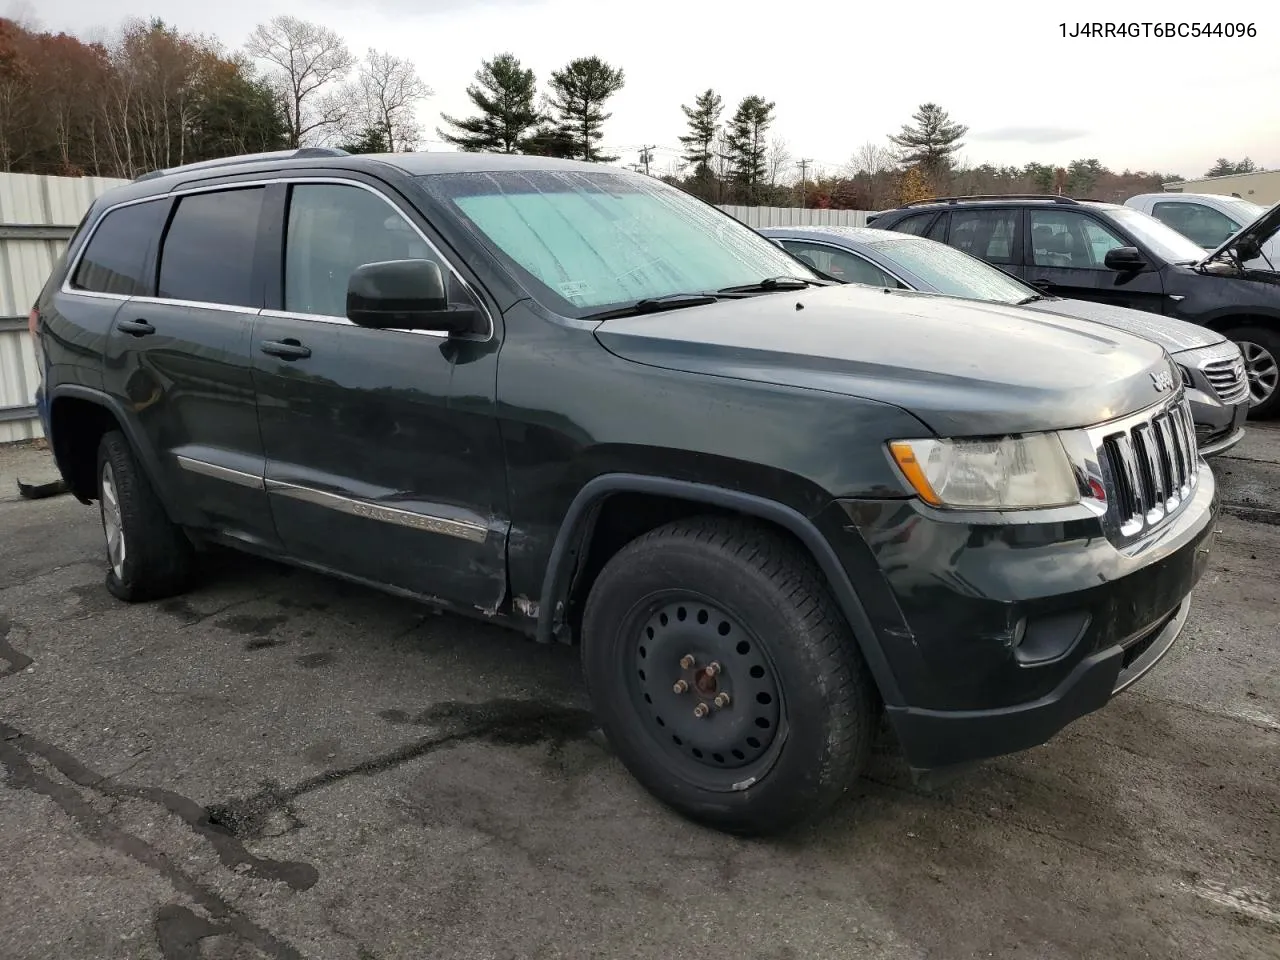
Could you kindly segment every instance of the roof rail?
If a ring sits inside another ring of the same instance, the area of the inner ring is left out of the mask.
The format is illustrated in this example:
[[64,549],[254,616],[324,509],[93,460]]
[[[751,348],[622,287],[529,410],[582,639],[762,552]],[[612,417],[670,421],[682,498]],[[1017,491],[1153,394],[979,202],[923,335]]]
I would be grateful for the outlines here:
[[972,201],[1040,200],[1045,200],[1063,204],[1072,205],[1080,202],[1070,197],[1047,194],[999,194],[995,195],[974,195],[933,198],[913,201],[903,205],[905,208],[919,205],[944,203],[949,204]]
[[294,149],[237,155],[213,159],[167,168],[155,170],[140,175],[132,182],[140,182],[179,172],[191,171],[273,160],[350,156],[349,152],[340,148],[328,147],[304,147]]

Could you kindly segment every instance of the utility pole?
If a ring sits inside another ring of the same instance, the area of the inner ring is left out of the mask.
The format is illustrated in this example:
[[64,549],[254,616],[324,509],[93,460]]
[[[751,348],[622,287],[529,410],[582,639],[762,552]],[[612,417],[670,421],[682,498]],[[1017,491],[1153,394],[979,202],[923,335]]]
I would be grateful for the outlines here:
[[649,175],[650,164],[653,159],[653,150],[656,149],[656,145],[643,145],[639,152],[639,162],[642,167],[645,175]]
[[800,169],[801,207],[806,207],[806,180],[808,167],[814,161],[809,158],[801,158],[796,162]]

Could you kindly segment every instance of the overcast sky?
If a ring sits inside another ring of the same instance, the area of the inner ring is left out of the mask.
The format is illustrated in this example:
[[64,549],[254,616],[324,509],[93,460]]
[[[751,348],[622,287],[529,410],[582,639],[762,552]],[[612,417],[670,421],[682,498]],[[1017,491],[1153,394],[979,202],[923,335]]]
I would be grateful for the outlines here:
[[[604,145],[632,163],[641,144],[654,144],[661,171],[676,157],[684,126],[680,106],[709,86],[726,99],[726,118],[741,97],[757,93],[777,102],[774,132],[787,140],[793,156],[811,158],[832,172],[868,139],[884,145],[923,101],[935,101],[970,128],[961,156],[975,164],[1066,163],[1091,156],[1117,171],[1125,167],[1199,176],[1220,156],[1280,168],[1280,131],[1273,98],[1280,85],[1280,3],[1251,0],[1225,5],[1184,2],[1072,3],[1067,14],[1026,2],[950,3],[779,3],[658,0],[633,4],[564,0],[313,0],[314,5],[276,0],[2,0],[0,9],[22,10],[46,28],[84,34],[112,30],[127,16],[158,16],[183,30],[216,34],[228,47],[239,47],[256,23],[282,12],[320,22],[341,33],[358,56],[371,46],[412,59],[435,94],[421,110],[427,149],[449,149],[438,141],[439,113],[470,114],[464,91],[482,59],[508,49],[535,70],[541,87],[550,72],[574,57],[596,54],[625,71],[626,86],[613,100]],[[1061,21],[1116,20],[1122,9],[1129,20],[1216,22],[1229,11],[1233,22],[1255,23],[1254,39],[1062,38]]]

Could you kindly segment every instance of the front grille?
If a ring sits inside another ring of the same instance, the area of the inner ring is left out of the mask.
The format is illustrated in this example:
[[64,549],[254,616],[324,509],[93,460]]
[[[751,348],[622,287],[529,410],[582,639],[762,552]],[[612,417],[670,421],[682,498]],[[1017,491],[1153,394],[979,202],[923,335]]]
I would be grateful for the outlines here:
[[1150,416],[1131,421],[1103,437],[1103,447],[1112,478],[1111,509],[1123,537],[1132,537],[1157,527],[1178,511],[1179,506],[1189,500],[1198,485],[1198,449],[1192,417],[1186,399],[1154,411]]
[[1243,359],[1238,355],[1231,358],[1211,361],[1204,364],[1202,370],[1220,400],[1225,403],[1232,404],[1240,402],[1248,396],[1248,386]]

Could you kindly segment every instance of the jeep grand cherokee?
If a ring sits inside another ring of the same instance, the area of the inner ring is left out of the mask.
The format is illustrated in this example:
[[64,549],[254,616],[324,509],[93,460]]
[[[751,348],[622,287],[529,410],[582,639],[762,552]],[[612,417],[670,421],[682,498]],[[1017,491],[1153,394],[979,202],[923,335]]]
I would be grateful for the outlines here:
[[225,544],[506,624],[540,640],[580,643],[586,683],[603,728],[624,763],[649,790],[685,815],[733,832],[769,832],[819,815],[861,771],[883,710],[918,776],[1038,744],[1144,675],[1176,642],[1207,559],[1217,508],[1214,479],[1198,453],[1179,374],[1161,347],[1113,329],[1006,307],[824,283],[780,249],[728,216],[655,179],[606,166],[529,157],[447,153],[364,156],[309,150],[158,171],[96,200],[40,297],[32,319],[43,376],[40,410],[62,475],[81,502],[100,504],[108,589],[127,602],[175,594],[191,585],[194,551]]

